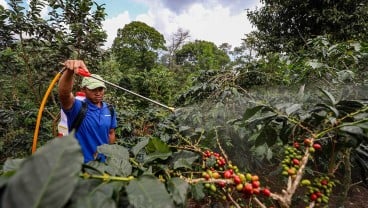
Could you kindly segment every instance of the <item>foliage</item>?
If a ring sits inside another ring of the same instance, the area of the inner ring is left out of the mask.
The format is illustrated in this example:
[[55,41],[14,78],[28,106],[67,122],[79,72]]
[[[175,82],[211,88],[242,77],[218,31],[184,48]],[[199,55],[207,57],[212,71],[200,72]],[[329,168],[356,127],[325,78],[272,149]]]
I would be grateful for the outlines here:
[[107,36],[106,32],[102,28],[102,21],[104,21],[106,15],[105,10],[103,5],[98,5],[95,1],[89,0],[79,1],[81,0],[75,0],[66,2],[60,1],[50,1],[51,12],[49,12],[50,18],[48,22],[57,30],[51,31],[55,35],[54,40],[58,46],[59,52],[63,52],[66,54],[62,60],[69,58],[77,58],[85,60],[91,71],[95,71],[103,56],[103,52],[100,48],[106,40]]
[[0,25],[2,29],[0,32],[0,37],[2,37],[0,40],[0,46],[2,49],[7,47],[13,40],[12,34],[12,30],[10,25],[6,24],[6,19],[7,19],[9,15],[9,11],[7,11],[1,4],[0,7]]
[[[2,206],[19,203],[20,207],[53,203],[51,207],[79,207],[84,206],[107,207],[144,207],[148,204],[159,207],[186,207],[189,202],[206,203],[206,199],[212,203],[204,206],[272,206],[327,205],[336,196],[332,203],[341,205],[352,182],[351,171],[367,170],[366,119],[366,87],[362,84],[366,84],[367,44],[364,39],[355,41],[337,39],[343,33],[308,36],[308,28],[302,28],[306,35],[302,41],[295,40],[295,33],[281,37],[282,50],[271,51],[279,46],[278,35],[259,37],[262,31],[249,34],[242,45],[231,51],[227,43],[217,47],[212,43],[205,41],[185,42],[190,32],[179,30],[169,48],[169,54],[158,54],[164,51],[165,39],[155,29],[139,22],[133,22],[122,28],[112,50],[103,51],[100,47],[106,37],[100,26],[105,16],[103,6],[87,0],[83,1],[49,1],[49,6],[43,1],[31,1],[29,9],[20,1],[11,1],[9,9],[0,8],[0,66],[2,90],[0,94],[0,142],[1,162],[9,157],[22,159],[8,159],[1,172],[0,195]],[[92,72],[98,71],[105,79],[145,96],[169,105],[175,103],[175,112],[171,114],[162,108],[109,86],[105,99],[114,105],[118,115],[117,144],[100,146],[98,151],[108,156],[106,163],[93,162],[83,165],[79,160],[79,148],[71,136],[49,141],[59,110],[57,97],[53,91],[46,107],[39,138],[41,148],[33,155],[28,157],[38,105],[50,79],[60,67],[58,63],[68,58],[82,58]],[[344,34],[365,37],[360,31],[362,27]],[[255,51],[260,49],[271,52],[255,58]],[[366,14],[355,13],[349,17],[364,20]],[[247,173],[260,178],[237,180]],[[315,87],[326,85],[328,89],[316,94]],[[49,8],[48,19],[41,16],[41,9]],[[304,8],[311,2],[299,2],[298,8]],[[291,2],[266,2],[272,6]],[[23,196],[15,195],[14,190],[22,190]],[[271,21],[274,27],[266,27],[277,31],[278,25]],[[365,25],[359,21],[348,24]],[[337,2],[344,5],[356,2]]]
[[158,56],[158,51],[166,49],[164,45],[166,41],[165,40],[162,34],[161,34],[155,29],[142,22],[134,21],[126,25],[122,29],[118,29],[117,37],[114,40],[112,47],[112,51],[116,57],[118,62],[121,66],[121,70],[124,71],[133,68],[139,71],[150,70],[155,67]]
[[[315,166],[318,170],[312,170],[304,173],[303,177],[308,178],[308,173],[315,177],[322,172],[329,176],[336,177],[339,175],[346,175],[342,179],[338,179],[342,185],[343,189],[341,196],[340,203],[346,198],[351,178],[350,159],[344,159],[352,156],[361,155],[360,157],[352,157],[351,159],[358,162],[364,171],[368,168],[365,163],[361,163],[360,158],[367,154],[362,150],[361,145],[366,145],[367,141],[367,103],[363,100],[336,100],[332,94],[325,90],[321,90],[322,94],[321,98],[324,102],[317,104],[309,109],[304,107],[299,103],[280,103],[274,106],[264,105],[258,105],[253,108],[247,109],[240,122],[240,126],[253,127],[257,126],[258,132],[255,142],[256,147],[265,145],[269,147],[290,145],[299,150],[300,144],[305,145],[305,150],[304,158],[310,154],[315,154],[312,161]],[[294,152],[290,158],[287,154],[282,164],[290,164],[290,162],[298,165],[296,169],[283,165],[284,175],[294,176],[299,166],[299,159]],[[314,153],[322,150],[323,154]],[[297,179],[292,183],[300,183]],[[358,148],[361,151],[354,151]],[[306,166],[309,163],[305,161]]]
[[[92,162],[83,166],[83,173],[79,174],[82,178],[78,179],[78,175],[82,167],[82,156],[78,143],[72,135],[60,139],[56,138],[52,140],[30,157],[23,160],[8,160],[4,166],[4,170],[7,174],[2,176],[3,183],[1,183],[1,200],[2,206],[21,207],[28,206],[35,207],[42,206],[64,207],[83,206],[89,204],[95,207],[116,207],[119,200],[128,200],[130,204],[136,207],[143,207],[152,202],[154,207],[173,207],[174,203],[181,204],[185,202],[186,194],[188,187],[186,182],[178,178],[169,179],[170,189],[169,193],[163,184],[156,178],[151,176],[160,172],[161,168],[155,169],[148,168],[154,160],[164,160],[171,156],[171,150],[163,143],[157,140],[143,141],[128,152],[128,149],[118,145],[109,145],[99,147],[99,151],[103,152],[108,158],[107,164]],[[129,162],[129,153],[136,155],[139,150],[146,147],[150,154],[145,158],[145,162],[140,164],[134,161],[134,173]],[[19,198],[15,191],[21,187],[29,187],[23,190],[24,194],[31,197]],[[127,199],[122,199],[119,193],[123,187],[128,197]],[[172,162],[179,164],[184,161],[173,158]],[[37,186],[39,191],[33,191]],[[134,175],[139,177],[136,181]],[[199,156],[190,155],[195,158]],[[67,179],[67,182],[60,182]],[[128,175],[132,175],[129,177],[123,177]],[[57,189],[62,191],[54,191]],[[16,201],[14,197],[18,198]]]
[[246,89],[250,89],[254,86],[261,86],[266,84],[271,85],[281,85],[292,86],[296,84],[306,84],[311,87],[323,84],[332,86],[339,83],[345,84],[354,83],[365,83],[367,58],[367,49],[366,42],[362,41],[350,41],[334,43],[325,36],[310,39],[306,44],[307,50],[302,50],[297,53],[270,53],[258,59],[252,59],[241,65],[237,65],[236,69],[239,73],[237,81],[238,85]]
[[205,100],[210,100],[215,103],[224,101],[231,98],[233,94],[237,94],[234,96],[243,96],[241,94],[245,92],[240,86],[236,84],[236,80],[238,79],[238,75],[232,71],[228,70],[200,70],[198,75],[193,80],[193,84],[185,93],[181,94],[177,101],[177,105],[184,105],[198,103],[202,102]]
[[292,0],[282,1],[276,1],[262,0],[263,6],[256,10],[252,11],[248,11],[247,15],[250,21],[258,30],[253,33],[257,40],[257,50],[260,54],[264,55],[270,52],[294,52],[304,48],[308,40],[323,35],[329,35],[333,41],[342,42],[349,40],[363,40],[367,39],[367,17],[366,11],[368,6],[367,2],[362,0],[348,1],[296,1]]
[[[23,161],[16,160],[6,163],[4,167],[5,171],[11,173],[6,177],[10,177],[6,189],[2,191],[2,207],[25,207],[29,206],[34,207],[47,207],[49,206],[62,207],[71,196],[74,189],[79,179],[76,177],[80,170],[80,165],[83,161],[83,155],[82,155],[77,141],[72,137],[62,140],[57,139],[53,141],[27,160]],[[20,189],[22,190],[22,196],[28,196],[20,200],[18,196]],[[15,173],[14,172],[18,167],[22,167],[21,170]],[[65,180],[60,184],[60,179]]]
[[[62,138],[55,138],[41,148],[31,157],[20,160],[7,160],[3,168],[0,198],[3,206],[21,207],[25,204],[33,206],[46,206],[51,203],[56,207],[82,206],[87,203],[97,207],[104,206],[112,207],[125,206],[145,207],[150,202],[155,207],[185,207],[188,199],[199,200],[206,196],[212,198],[220,203],[231,203],[238,207],[251,203],[255,203],[261,206],[275,204],[274,200],[279,202],[282,207],[291,207],[296,204],[327,205],[333,189],[339,181],[346,187],[350,185],[334,176],[341,171],[350,176],[348,169],[341,169],[340,165],[350,166],[349,160],[344,160],[344,163],[338,162],[338,158],[348,157],[346,150],[351,149],[354,153],[361,156],[367,155],[363,148],[355,153],[354,149],[367,142],[367,122],[366,115],[368,107],[364,101],[352,100],[337,100],[328,91],[322,90],[321,98],[325,101],[310,108],[298,104],[258,105],[247,109],[241,118],[227,123],[246,129],[260,131],[254,142],[249,144],[257,147],[266,145],[279,156],[279,150],[275,146],[284,149],[284,158],[280,165],[288,178],[289,182],[284,184],[286,191],[279,193],[266,184],[264,180],[254,173],[241,171],[228,157],[221,145],[219,131],[215,130],[213,134],[194,134],[185,136],[185,126],[172,129],[168,142],[154,136],[147,138],[143,137],[127,147],[123,144],[98,146],[98,152],[107,155],[106,163],[92,161],[83,165],[80,148],[72,134]],[[217,143],[219,150],[222,154],[201,148],[206,140],[206,136]],[[20,186],[29,188],[23,190],[22,198],[13,190],[18,190]],[[295,200],[294,196],[304,198],[304,202]],[[61,188],[65,191],[53,191]],[[298,188],[302,192],[295,192]],[[359,163],[366,168],[364,163]]]
[[172,71],[176,71],[180,68],[177,66],[176,59],[176,55],[177,51],[181,49],[183,45],[187,42],[190,37],[190,34],[188,30],[184,30],[181,28],[179,28],[176,33],[172,34],[172,36],[170,39],[169,45],[167,46],[168,52],[168,54],[163,54],[163,56],[161,58],[161,62],[166,66]]
[[177,51],[176,56],[176,63],[190,69],[190,71],[207,70],[217,70],[221,69],[227,65],[230,61],[230,59],[226,53],[218,48],[214,43],[206,41],[196,40],[195,42],[191,42],[183,45],[181,49]]
[[[130,70],[122,76],[119,82],[121,86],[123,86],[131,91],[136,92],[148,98],[169,104],[174,102],[176,96],[181,92],[176,89],[180,89],[180,85],[175,78],[176,76],[173,72],[161,66],[157,66],[149,71],[140,71]],[[150,104],[152,104],[142,99],[138,99],[134,96],[129,96],[135,103],[143,106],[144,107]],[[117,93],[121,95],[121,92]]]

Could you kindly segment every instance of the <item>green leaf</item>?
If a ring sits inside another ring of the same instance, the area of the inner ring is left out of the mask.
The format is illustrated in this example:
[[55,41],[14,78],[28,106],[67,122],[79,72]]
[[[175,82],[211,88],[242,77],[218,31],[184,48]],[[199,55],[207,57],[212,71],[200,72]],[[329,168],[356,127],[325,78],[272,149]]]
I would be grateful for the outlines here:
[[336,101],[333,95],[327,91],[320,88],[319,89],[322,93],[328,97],[331,105],[335,105],[336,103]]
[[[365,123],[361,123],[357,124],[357,126],[363,129],[368,130],[368,122],[363,122]],[[367,114],[365,118],[367,118],[368,116]]]
[[266,125],[261,131],[256,140],[255,145],[255,146],[259,146],[265,144],[263,143],[267,143],[269,147],[275,144],[277,140],[277,135],[278,137],[277,131],[272,127],[268,125]]
[[197,199],[197,201],[202,199],[206,196],[204,192],[204,187],[202,183],[196,183],[198,184],[191,185],[191,194],[196,201]]
[[355,150],[354,155],[353,153],[354,159],[357,163],[359,163],[360,168],[362,169],[361,174],[361,178],[365,183],[366,181],[366,177],[365,173],[368,169],[368,160],[367,162],[368,154],[368,146],[363,144],[360,144]]
[[262,159],[263,158],[267,155],[267,148],[265,144],[263,145],[257,146],[255,149],[255,155],[260,158]]
[[14,171],[18,170],[24,160],[25,159],[7,159],[4,164],[3,169],[4,172],[13,171]]
[[113,158],[109,158],[106,162],[107,166],[105,170],[108,173],[111,175],[118,176],[127,176],[131,175],[132,171],[132,166],[129,161],[128,159],[121,159]]
[[144,163],[148,163],[153,161],[157,159],[165,160],[173,154],[170,152],[166,153],[162,153],[156,152],[158,153],[152,153],[148,155],[146,155],[144,159]]
[[217,162],[217,160],[213,155],[211,156],[205,160],[205,166],[208,168],[213,167]]
[[258,136],[257,137],[255,141],[255,145],[256,147],[261,145],[265,144],[267,139],[266,140],[265,134],[263,130],[262,128],[262,130]]
[[[129,153],[128,149],[122,146],[118,145],[110,145],[106,144],[98,147],[98,152],[103,154],[107,157],[106,161],[106,165],[103,169],[111,175],[118,176],[128,176],[130,175],[132,171],[132,167],[129,161]],[[99,169],[100,171],[100,168],[96,168]]]
[[77,185],[74,190],[72,195],[69,200],[71,204],[75,204],[76,202],[82,198],[87,197],[95,189],[102,183],[104,183],[103,181],[96,179],[86,180],[80,177]]
[[287,108],[286,109],[285,111],[287,115],[290,115],[295,112],[301,109],[301,105],[299,104],[293,104],[293,105]]
[[338,109],[338,110],[343,111],[347,113],[350,113],[355,112],[360,109],[364,107],[365,105],[362,103],[358,101],[350,100],[341,100],[343,101],[339,101],[336,105]]
[[364,139],[367,139],[367,136],[363,130],[363,129],[357,126],[344,126],[339,129],[344,132],[345,132],[350,135],[354,137],[360,141]]
[[277,115],[277,114],[273,112],[268,112],[262,115],[263,116],[256,117],[251,120],[250,119],[247,121],[249,124],[256,125],[263,123],[268,123],[268,122],[278,116]]
[[159,139],[157,138],[151,138],[149,141],[148,145],[146,147],[147,152],[152,152],[167,153],[171,152],[169,146],[165,143]]
[[147,147],[145,146],[149,143],[149,139],[145,139],[143,140],[138,143],[133,147],[131,148],[131,152],[132,152],[134,156],[138,156],[137,155],[140,151],[142,148]]
[[104,154],[106,157],[119,159],[124,160],[129,160],[129,153],[128,149],[120,145],[114,144],[115,145],[105,144],[97,147],[98,152]]
[[179,132],[183,132],[188,130],[192,128],[188,126],[180,126],[179,128]]
[[145,208],[148,206],[152,208],[170,208],[175,207],[173,201],[170,196],[166,189],[164,184],[159,181],[156,177],[146,175],[142,175],[138,180],[132,180],[126,188],[127,196],[128,194],[128,199],[131,205],[136,208]]
[[307,60],[306,65],[308,65],[314,69],[315,69],[319,68],[323,66],[323,63],[321,63],[315,60],[311,60],[309,61],[308,62]]
[[106,183],[97,184],[97,182],[89,180],[90,181],[83,181],[80,187],[78,187],[78,191],[73,193],[73,198],[71,207],[74,208],[102,208],[100,207],[107,208],[116,208],[117,204],[113,198],[114,194],[118,194],[122,187],[122,183],[118,182]]
[[185,151],[180,151],[173,154],[173,169],[184,168],[186,168],[191,169],[192,167],[193,162],[197,160],[199,157],[199,155],[193,152],[188,151],[184,150]]
[[258,106],[251,108],[246,109],[245,113],[243,115],[243,120],[246,121],[256,114],[258,112],[266,107],[267,106],[261,105],[259,106]]
[[94,174],[101,175],[105,172],[106,168],[106,164],[95,160],[92,160],[85,164],[83,164],[83,171],[84,171],[90,174]]
[[187,197],[189,184],[185,181],[177,177],[173,178],[171,178],[168,182],[168,189],[173,199],[177,205],[185,205],[185,204]]
[[335,117],[339,117],[339,112],[335,107],[331,106],[321,103],[316,105],[317,107],[321,107],[326,108],[333,112]]
[[79,145],[73,134],[72,134],[62,138],[55,138],[41,148],[33,155],[25,160],[22,164],[20,168],[16,173],[9,181],[3,195],[2,207],[22,208],[27,207],[51,207],[56,208],[63,207],[69,199],[78,181],[78,177],[83,161],[83,156]]
[[273,156],[273,153],[271,149],[269,148],[268,147],[267,152],[266,159],[269,160],[271,160]]
[[287,144],[288,142],[289,135],[291,134],[294,128],[294,125],[283,125],[283,126],[279,132],[279,137],[283,144]]
[[351,81],[354,79],[355,75],[355,73],[353,71],[349,70],[343,70],[336,72],[336,73],[338,77],[337,77],[340,82],[344,82]]

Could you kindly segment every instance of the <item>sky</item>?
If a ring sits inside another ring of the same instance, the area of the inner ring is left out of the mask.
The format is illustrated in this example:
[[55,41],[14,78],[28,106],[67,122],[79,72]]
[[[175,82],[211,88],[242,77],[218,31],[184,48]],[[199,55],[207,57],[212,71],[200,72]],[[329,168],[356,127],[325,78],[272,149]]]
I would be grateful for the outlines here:
[[[246,9],[253,10],[261,5],[260,0],[94,0],[99,4],[105,4],[107,16],[103,23],[103,27],[108,36],[105,48],[111,47],[118,30],[133,21],[141,21],[154,28],[164,36],[167,42],[179,28],[189,31],[191,41],[198,40],[204,40],[212,42],[218,46],[224,43],[228,43],[234,47],[239,46],[246,34],[255,29],[250,24],[246,16]],[[6,6],[6,0],[0,0],[0,5]]]

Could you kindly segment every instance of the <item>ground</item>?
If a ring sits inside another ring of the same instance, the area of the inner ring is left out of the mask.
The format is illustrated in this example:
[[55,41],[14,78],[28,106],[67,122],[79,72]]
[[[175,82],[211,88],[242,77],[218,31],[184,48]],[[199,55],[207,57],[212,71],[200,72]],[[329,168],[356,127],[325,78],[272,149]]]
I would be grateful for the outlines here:
[[361,208],[368,207],[368,188],[363,186],[364,185],[356,185],[351,188],[349,192],[348,199],[345,203],[345,208]]

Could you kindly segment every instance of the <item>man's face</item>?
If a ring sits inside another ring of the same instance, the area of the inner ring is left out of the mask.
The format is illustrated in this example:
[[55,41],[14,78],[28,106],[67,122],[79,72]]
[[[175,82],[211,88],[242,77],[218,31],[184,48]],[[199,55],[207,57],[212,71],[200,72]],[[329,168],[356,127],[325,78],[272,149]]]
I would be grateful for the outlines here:
[[92,103],[97,104],[101,102],[102,102],[104,95],[104,88],[102,87],[97,87],[99,88],[92,89],[84,88],[84,90],[86,94],[86,98],[90,100]]

